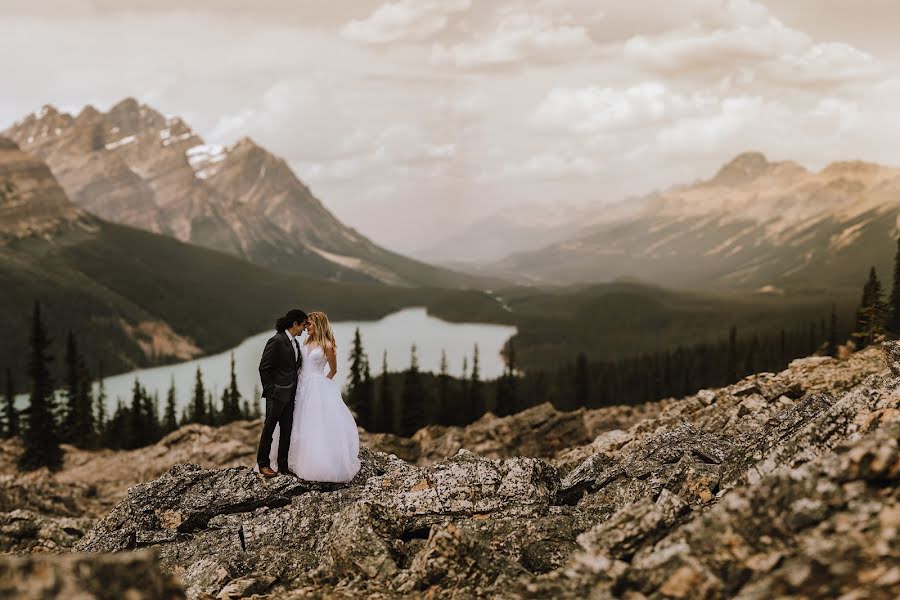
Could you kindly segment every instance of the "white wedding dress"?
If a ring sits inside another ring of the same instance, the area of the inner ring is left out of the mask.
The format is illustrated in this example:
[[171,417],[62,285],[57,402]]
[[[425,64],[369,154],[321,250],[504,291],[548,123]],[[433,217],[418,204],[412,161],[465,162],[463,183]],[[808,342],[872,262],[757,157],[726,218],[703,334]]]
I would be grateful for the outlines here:
[[359,438],[357,426],[350,411],[343,401],[338,383],[325,377],[326,356],[322,348],[305,345],[300,348],[303,358],[296,394],[288,459],[288,468],[304,480],[328,482],[346,482],[351,480],[360,469],[359,452]]

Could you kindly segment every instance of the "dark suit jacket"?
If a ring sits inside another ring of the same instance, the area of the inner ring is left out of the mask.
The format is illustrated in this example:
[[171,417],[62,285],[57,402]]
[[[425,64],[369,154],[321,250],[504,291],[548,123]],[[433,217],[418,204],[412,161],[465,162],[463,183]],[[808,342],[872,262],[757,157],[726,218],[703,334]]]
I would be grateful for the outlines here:
[[298,351],[296,361],[293,343],[284,331],[279,331],[268,340],[264,349],[259,366],[260,375],[263,391],[263,396],[268,400],[292,401],[297,383],[298,371],[301,365],[302,359]]

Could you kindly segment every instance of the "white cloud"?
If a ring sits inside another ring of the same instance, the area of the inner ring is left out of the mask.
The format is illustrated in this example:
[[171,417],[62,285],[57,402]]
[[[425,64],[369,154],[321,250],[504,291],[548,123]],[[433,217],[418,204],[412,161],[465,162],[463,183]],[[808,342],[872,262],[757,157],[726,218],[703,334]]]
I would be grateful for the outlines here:
[[786,84],[821,83],[819,84],[840,83],[862,79],[874,79],[882,74],[882,66],[874,57],[847,44],[830,42],[811,45],[799,54],[787,54],[780,56],[763,67],[767,76]]
[[591,42],[584,27],[573,23],[562,22],[544,15],[524,13],[504,14],[494,30],[473,41],[450,45],[436,44],[432,47],[431,61],[436,65],[450,65],[461,68],[474,68],[484,66],[509,64],[529,59],[539,62],[560,60],[570,57],[590,47]]
[[355,20],[348,23],[341,29],[341,33],[347,38],[360,42],[372,44],[383,44],[399,41],[419,41],[430,38],[448,27],[449,15],[469,10],[472,0],[399,0],[379,6],[370,16],[362,20]]
[[696,69],[717,68],[732,69],[738,64],[745,64],[770,59],[789,52],[801,52],[811,44],[810,38],[801,32],[791,29],[775,19],[770,19],[760,26],[743,25],[730,29],[708,30],[699,25],[654,37],[636,36],[628,40],[624,46],[625,58],[643,67],[666,73],[684,72]]
[[685,95],[671,91],[664,83],[650,80],[624,89],[595,86],[576,89],[566,88],[555,88],[548,93],[537,108],[531,121],[541,128],[565,130],[577,133],[587,133],[611,131],[647,126],[665,120],[688,115],[716,103],[717,98],[706,91],[698,91],[691,95]]

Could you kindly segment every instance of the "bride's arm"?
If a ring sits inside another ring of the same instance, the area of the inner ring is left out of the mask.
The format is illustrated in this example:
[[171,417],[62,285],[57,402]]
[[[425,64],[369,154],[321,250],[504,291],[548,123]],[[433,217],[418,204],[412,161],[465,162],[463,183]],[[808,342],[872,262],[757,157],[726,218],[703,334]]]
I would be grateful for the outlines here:
[[335,349],[330,345],[325,347],[325,352],[330,371],[327,375],[328,379],[333,379],[336,374],[337,370],[337,363]]

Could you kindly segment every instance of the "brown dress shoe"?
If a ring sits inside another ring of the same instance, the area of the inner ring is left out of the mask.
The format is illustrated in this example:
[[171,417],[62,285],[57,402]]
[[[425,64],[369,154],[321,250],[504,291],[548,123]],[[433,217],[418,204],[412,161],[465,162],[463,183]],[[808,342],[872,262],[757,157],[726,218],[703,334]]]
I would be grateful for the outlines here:
[[271,478],[277,476],[277,473],[269,467],[267,466],[265,467],[261,467],[259,471],[262,476],[267,478]]

